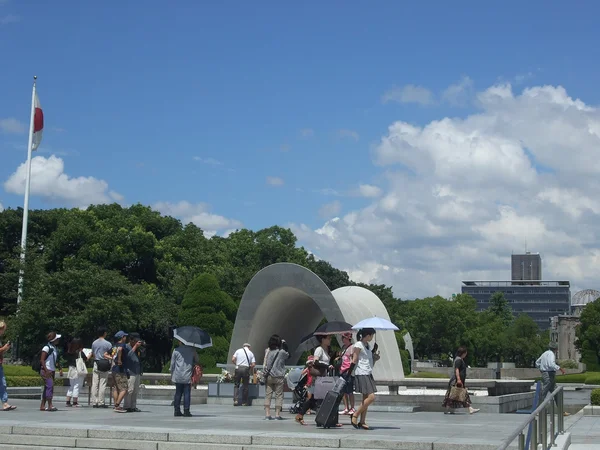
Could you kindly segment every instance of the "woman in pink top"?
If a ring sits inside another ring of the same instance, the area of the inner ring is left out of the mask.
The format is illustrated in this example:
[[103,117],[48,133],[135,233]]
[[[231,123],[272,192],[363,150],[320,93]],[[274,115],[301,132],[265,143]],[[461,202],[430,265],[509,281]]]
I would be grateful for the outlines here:
[[[341,357],[340,375],[344,377],[345,372],[349,371],[352,361],[353,356],[352,351],[353,347],[352,340],[352,333],[347,333],[342,336],[343,345]],[[354,404],[355,406],[354,393],[354,376],[348,374],[344,388],[344,395],[343,399],[345,407],[341,414],[344,415],[352,415],[355,411]]]

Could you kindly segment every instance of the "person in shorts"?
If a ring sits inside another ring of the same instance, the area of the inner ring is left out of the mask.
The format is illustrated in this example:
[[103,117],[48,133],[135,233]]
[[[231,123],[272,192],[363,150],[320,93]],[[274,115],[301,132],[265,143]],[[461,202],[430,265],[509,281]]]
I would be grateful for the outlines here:
[[128,334],[123,331],[119,331],[114,335],[116,343],[114,350],[114,364],[112,369],[112,373],[114,386],[114,398],[115,404],[114,411],[120,413],[128,412],[121,404],[127,394],[129,386],[128,379],[129,376],[127,368],[127,348],[126,339]]
[[354,377],[350,371],[350,367],[352,363],[353,355],[352,333],[347,333],[342,336],[343,347],[340,356],[341,362],[340,369],[340,374],[346,381],[343,391],[344,395],[343,399],[345,408],[341,413],[343,415],[352,415],[355,411],[354,386]]

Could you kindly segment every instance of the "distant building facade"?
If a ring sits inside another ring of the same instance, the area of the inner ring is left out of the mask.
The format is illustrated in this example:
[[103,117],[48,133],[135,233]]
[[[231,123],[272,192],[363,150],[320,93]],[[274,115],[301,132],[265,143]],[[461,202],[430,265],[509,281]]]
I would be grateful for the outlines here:
[[511,255],[511,280],[516,281],[537,281],[542,280],[542,261],[539,253],[533,253],[527,252],[524,254],[515,254]]
[[562,360],[571,360],[579,362],[581,358],[581,355],[575,346],[576,337],[575,333],[577,325],[580,324],[579,317],[572,315],[559,315],[551,319],[550,334],[550,340],[558,345],[557,359]]
[[514,281],[462,281],[462,294],[468,294],[477,300],[477,310],[486,310],[490,305],[491,296],[496,292],[503,292],[515,316],[525,314],[532,318],[543,331],[550,328],[550,319],[556,316],[569,314],[571,298],[569,281]]

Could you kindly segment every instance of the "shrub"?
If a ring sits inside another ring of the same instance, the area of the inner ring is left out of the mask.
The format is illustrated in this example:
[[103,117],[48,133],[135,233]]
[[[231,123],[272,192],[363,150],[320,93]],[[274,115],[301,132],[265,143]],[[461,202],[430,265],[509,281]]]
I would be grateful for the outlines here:
[[[580,373],[582,374],[578,374],[558,375],[556,378],[556,382],[559,383],[578,383],[582,384],[586,382],[586,380],[589,375],[589,373]],[[538,380],[541,378],[537,378]]]
[[561,368],[566,369],[578,369],[579,366],[577,362],[572,360],[561,360],[563,361],[558,361],[557,363]]
[[[7,386],[10,387],[42,387],[42,381],[40,376],[6,376]],[[64,386],[68,379],[62,378],[55,378],[55,386]]]
[[591,404],[596,406],[600,406],[600,389],[593,389],[591,393]]
[[585,381],[585,384],[590,385],[600,385],[600,374],[596,373],[593,373],[588,376]]
[[409,375],[410,378],[422,378],[447,379],[451,378],[448,375],[436,373],[426,372],[414,372]]
[[18,365],[3,365],[4,373],[6,377],[12,376],[21,377],[35,377],[40,375],[33,371],[30,366]]

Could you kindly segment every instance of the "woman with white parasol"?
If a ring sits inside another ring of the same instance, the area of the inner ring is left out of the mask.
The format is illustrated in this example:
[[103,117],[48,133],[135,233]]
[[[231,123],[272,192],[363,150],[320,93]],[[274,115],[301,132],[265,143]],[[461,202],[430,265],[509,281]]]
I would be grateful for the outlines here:
[[372,373],[374,364],[380,359],[380,355],[377,351],[377,344],[371,346],[371,342],[375,336],[376,330],[398,330],[398,328],[388,320],[376,317],[373,317],[362,321],[352,327],[355,330],[359,330],[357,334],[357,341],[354,345],[352,363],[348,373],[355,369],[355,390],[363,395],[361,404],[352,415],[351,422],[356,429],[370,430],[370,428],[366,423],[366,419],[368,407],[375,401],[376,385]]

